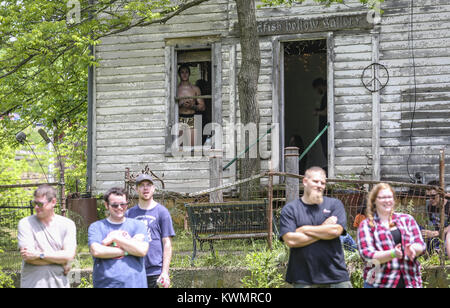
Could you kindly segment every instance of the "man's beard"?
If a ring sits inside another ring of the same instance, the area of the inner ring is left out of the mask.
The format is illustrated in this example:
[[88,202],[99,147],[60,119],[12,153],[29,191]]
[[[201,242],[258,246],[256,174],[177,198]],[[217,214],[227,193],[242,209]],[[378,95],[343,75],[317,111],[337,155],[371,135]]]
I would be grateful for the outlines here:
[[323,191],[312,190],[308,192],[308,197],[311,202],[313,202],[313,204],[321,204],[323,201]]

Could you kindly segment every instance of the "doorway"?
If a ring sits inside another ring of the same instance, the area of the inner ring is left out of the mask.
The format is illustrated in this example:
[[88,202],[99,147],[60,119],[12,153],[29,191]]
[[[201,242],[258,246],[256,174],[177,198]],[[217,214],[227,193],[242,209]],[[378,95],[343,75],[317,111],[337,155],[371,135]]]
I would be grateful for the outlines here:
[[[326,81],[327,71],[327,39],[319,39],[317,40],[308,40],[284,42],[283,45],[284,73],[283,77],[284,83],[284,144],[287,146],[296,146],[300,148],[300,155],[313,142],[327,122],[327,99],[326,95],[327,85]],[[304,174],[305,169],[312,166],[319,166],[327,170],[327,134],[325,133],[314,145],[300,162],[299,169],[300,174]]]

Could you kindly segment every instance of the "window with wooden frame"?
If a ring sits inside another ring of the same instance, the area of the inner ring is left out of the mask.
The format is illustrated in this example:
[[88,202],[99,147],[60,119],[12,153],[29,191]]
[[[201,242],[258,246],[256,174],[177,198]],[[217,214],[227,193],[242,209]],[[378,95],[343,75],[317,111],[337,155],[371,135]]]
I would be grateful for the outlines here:
[[183,137],[189,127],[191,131],[191,137],[188,146],[195,145],[202,146],[208,138],[208,134],[203,134],[205,125],[212,122],[221,121],[221,112],[220,85],[217,81],[221,75],[220,68],[220,43],[183,45],[175,44],[166,47],[166,91],[167,95],[166,138],[166,156],[173,156],[174,152],[182,151],[188,138]]

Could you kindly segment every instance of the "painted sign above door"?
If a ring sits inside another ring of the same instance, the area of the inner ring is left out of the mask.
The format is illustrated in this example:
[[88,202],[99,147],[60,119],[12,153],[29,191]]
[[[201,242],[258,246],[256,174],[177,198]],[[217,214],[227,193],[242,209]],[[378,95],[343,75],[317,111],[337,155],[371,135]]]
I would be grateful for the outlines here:
[[[257,26],[258,35],[262,36],[273,35],[304,33],[332,31],[350,29],[369,29],[373,27],[373,24],[368,21],[367,13],[357,13],[359,14],[323,16],[314,18],[298,18],[262,20],[258,21]],[[234,26],[234,32],[237,33],[238,26],[236,22]]]

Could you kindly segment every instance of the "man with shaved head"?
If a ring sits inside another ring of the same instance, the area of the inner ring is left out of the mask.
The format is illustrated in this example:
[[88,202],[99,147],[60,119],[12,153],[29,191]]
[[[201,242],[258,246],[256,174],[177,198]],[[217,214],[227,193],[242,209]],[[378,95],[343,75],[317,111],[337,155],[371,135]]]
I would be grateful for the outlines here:
[[283,207],[280,218],[280,238],[290,249],[290,254],[286,277],[286,281],[297,288],[323,287],[327,288],[352,288],[347,270],[342,247],[339,236],[346,233],[346,214],[342,202],[337,199],[323,196],[326,186],[326,173],[321,167],[310,167],[306,172],[303,180],[304,192],[302,197],[287,204]]

